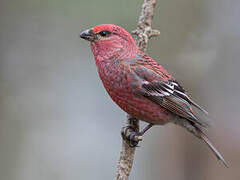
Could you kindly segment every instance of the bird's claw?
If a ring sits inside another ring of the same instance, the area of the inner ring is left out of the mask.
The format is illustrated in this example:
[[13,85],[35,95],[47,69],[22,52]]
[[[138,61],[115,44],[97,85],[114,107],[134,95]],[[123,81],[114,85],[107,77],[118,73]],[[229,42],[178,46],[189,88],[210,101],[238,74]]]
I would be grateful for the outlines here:
[[124,140],[125,139],[127,141],[130,147],[138,147],[138,144],[140,140],[141,142],[143,138],[141,134],[135,131],[136,130],[132,127],[134,126],[128,125],[130,126],[123,127],[121,131],[121,134]]

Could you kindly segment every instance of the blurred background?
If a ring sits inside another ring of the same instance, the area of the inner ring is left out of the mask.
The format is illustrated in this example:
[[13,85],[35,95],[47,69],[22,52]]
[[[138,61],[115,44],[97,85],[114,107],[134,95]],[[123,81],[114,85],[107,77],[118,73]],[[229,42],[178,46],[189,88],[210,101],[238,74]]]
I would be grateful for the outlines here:
[[[88,43],[79,38],[79,33],[87,28],[104,23],[112,23],[125,27],[129,32],[135,29],[141,9],[142,1],[116,0],[103,0],[99,1],[87,0],[71,0],[67,1],[59,0],[1,0],[0,5],[0,180],[76,180],[83,179],[94,180],[113,179],[121,146],[120,128],[124,125],[126,114],[114,104],[105,91],[98,77],[94,61]],[[137,149],[133,168],[130,179],[147,180],[159,180],[163,179],[176,180],[240,180],[240,119],[240,82],[240,59],[240,1],[234,0],[159,0],[155,10],[153,27],[161,31],[160,37],[150,40],[147,53],[156,59],[185,86],[192,98],[209,111],[213,124],[209,131],[209,135],[211,139],[230,165],[229,169],[225,168],[214,156],[205,145],[183,129],[174,125],[154,127],[145,135],[144,140]]]

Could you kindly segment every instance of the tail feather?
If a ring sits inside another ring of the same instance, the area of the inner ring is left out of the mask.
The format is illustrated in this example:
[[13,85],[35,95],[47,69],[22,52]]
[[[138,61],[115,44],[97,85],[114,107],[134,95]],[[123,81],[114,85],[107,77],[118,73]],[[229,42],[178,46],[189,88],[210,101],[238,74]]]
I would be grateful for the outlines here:
[[222,163],[226,166],[224,167],[228,167],[226,168],[230,167],[228,165],[221,154],[219,152],[213,145],[210,141],[208,137],[200,130],[198,130],[200,137],[207,145],[219,160],[223,162]]
[[211,150],[220,161],[228,168],[229,167],[228,165],[222,156],[218,151],[213,145],[210,141],[206,134],[204,133],[205,129],[205,127],[200,125],[201,124],[193,123],[193,122],[186,119],[177,117],[177,118],[172,121],[172,122],[185,128],[191,133],[200,139],[204,141],[204,142]]

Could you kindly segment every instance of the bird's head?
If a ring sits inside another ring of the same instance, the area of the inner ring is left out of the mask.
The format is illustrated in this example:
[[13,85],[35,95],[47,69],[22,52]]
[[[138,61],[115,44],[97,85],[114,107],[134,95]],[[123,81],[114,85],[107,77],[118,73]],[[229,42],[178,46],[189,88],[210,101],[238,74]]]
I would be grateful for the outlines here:
[[130,53],[133,53],[137,51],[136,45],[133,39],[129,33],[127,31],[120,27],[116,25],[110,24],[102,24],[86,30],[81,33],[80,32],[80,37],[86,40],[90,41],[92,51],[95,57],[99,55],[100,56],[104,58],[110,58],[113,56],[118,57],[116,56],[121,56],[127,57],[125,56],[130,56]]

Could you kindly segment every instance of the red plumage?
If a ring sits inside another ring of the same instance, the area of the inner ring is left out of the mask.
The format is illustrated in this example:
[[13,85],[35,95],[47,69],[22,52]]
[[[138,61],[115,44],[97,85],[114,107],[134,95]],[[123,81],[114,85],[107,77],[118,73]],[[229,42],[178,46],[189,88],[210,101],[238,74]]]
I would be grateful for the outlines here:
[[169,122],[172,122],[183,127],[205,142],[220,160],[226,165],[225,161],[217,150],[212,145],[203,131],[208,125],[206,121],[202,120],[194,114],[192,106],[194,106],[206,114],[207,112],[189,98],[185,91],[179,83],[160,65],[153,59],[137,49],[135,42],[129,33],[119,26],[108,24],[96,26],[81,33],[81,37],[91,42],[91,47],[98,70],[99,75],[105,88],[112,99],[119,107],[132,116],[152,124],[158,124],[163,125]]

